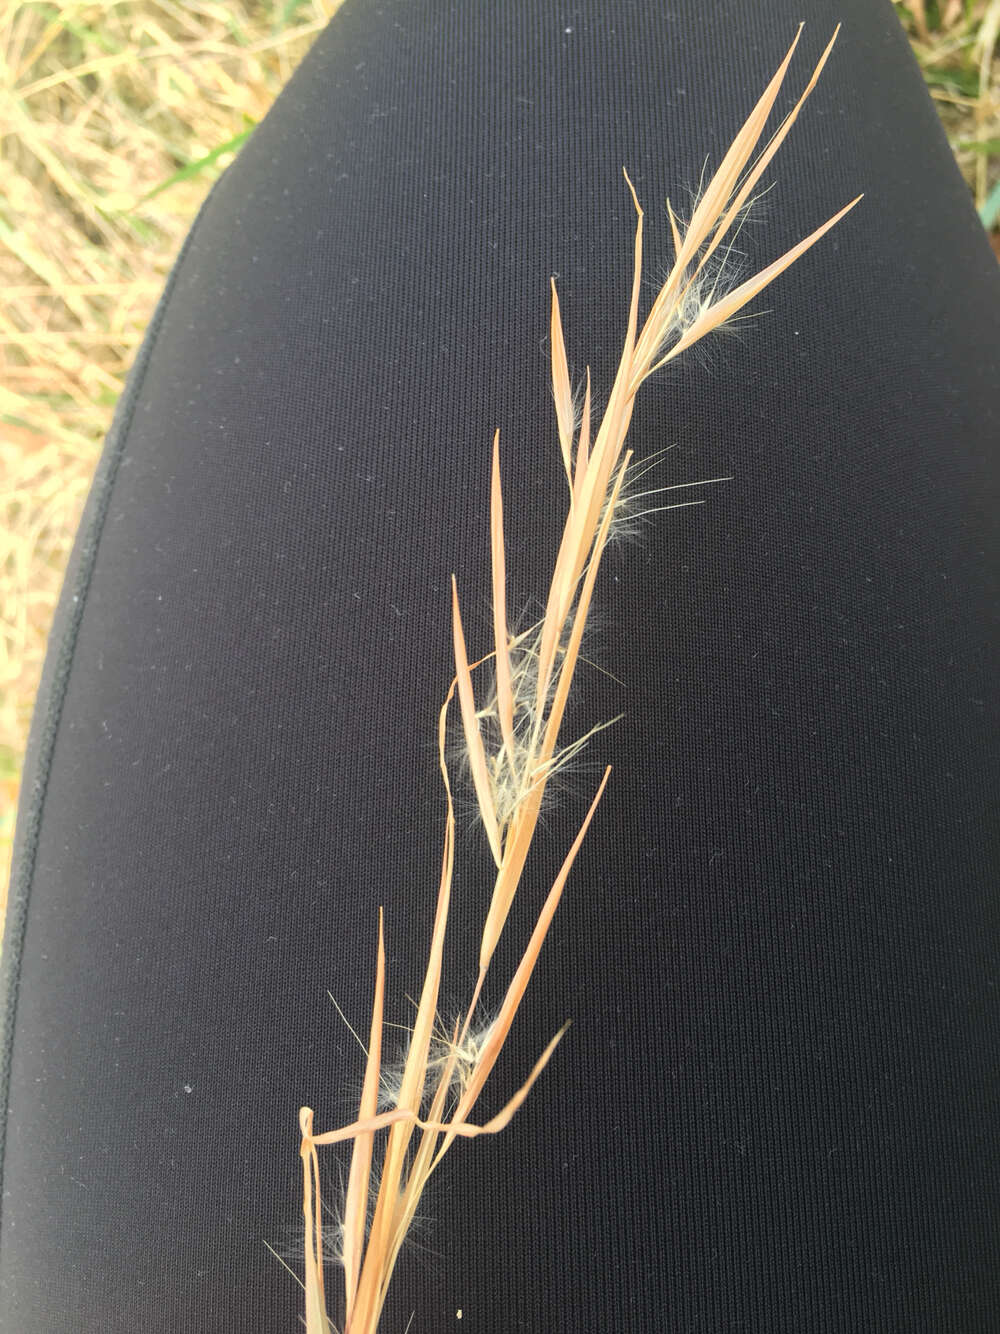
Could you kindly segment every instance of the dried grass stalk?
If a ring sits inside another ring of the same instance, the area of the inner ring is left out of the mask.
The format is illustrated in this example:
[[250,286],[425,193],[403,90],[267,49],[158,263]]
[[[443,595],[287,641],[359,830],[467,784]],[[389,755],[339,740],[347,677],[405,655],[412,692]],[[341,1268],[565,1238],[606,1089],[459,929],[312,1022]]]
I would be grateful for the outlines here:
[[[573,864],[609,778],[607,769],[544,905],[493,1024],[482,1035],[473,1032],[473,1018],[531,848],[550,777],[588,740],[586,735],[559,749],[559,733],[572,686],[597,573],[619,511],[631,456],[624,448],[636,393],[647,377],[735,314],[844,216],[857,199],[748,281],[719,297],[717,267],[708,263],[733,234],[756,184],[786,136],[818,78],[837,36],[831,39],[798,101],[763,147],[759,146],[802,28],[705,189],[686,228],[667,207],[675,253],[673,267],[639,327],[644,215],[629,181],[636,214],[632,287],[624,346],[605,413],[592,442],[589,368],[580,426],[576,419],[556,288],[552,282],[551,373],[560,448],[569,490],[568,510],[541,623],[520,635],[511,634],[507,620],[499,436],[493,442],[490,517],[494,646],[488,657],[469,663],[455,577],[451,580],[455,675],[439,714],[439,760],[446,797],[446,825],[437,907],[425,977],[410,1036],[405,1065],[390,1110],[377,1111],[386,977],[381,910],[373,1007],[364,1083],[356,1121],[338,1130],[314,1134],[312,1109],[300,1110],[306,1233],[305,1293],[307,1334],[330,1334],[333,1326],[325,1304],[318,1147],[352,1140],[353,1150],[343,1216],[344,1334],[375,1334],[396,1261],[427,1182],[455,1139],[496,1133],[507,1126],[550,1058],[564,1030],[554,1036],[514,1098],[482,1124],[471,1120],[517,1014]],[[497,870],[481,940],[479,972],[464,1018],[442,1042],[437,1010],[455,853],[455,816],[445,748],[448,711],[456,692],[476,800]],[[495,687],[477,704],[476,672],[491,662]],[[373,1171],[376,1141],[387,1132],[375,1189]]]

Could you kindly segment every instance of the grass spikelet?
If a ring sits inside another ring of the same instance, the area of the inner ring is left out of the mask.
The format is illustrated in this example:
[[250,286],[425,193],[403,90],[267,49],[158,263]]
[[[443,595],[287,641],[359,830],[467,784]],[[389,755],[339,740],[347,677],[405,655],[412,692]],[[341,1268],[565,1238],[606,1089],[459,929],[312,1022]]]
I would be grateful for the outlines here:
[[[482,1022],[481,996],[530,854],[547,786],[606,722],[566,742],[560,736],[603,554],[610,542],[651,511],[704,502],[694,489],[730,479],[716,478],[636,490],[655,462],[635,466],[625,443],[636,393],[647,377],[730,318],[817,241],[858,201],[854,200],[778,259],[730,290],[720,277],[740,218],[761,175],[791,128],[829,56],[835,33],[798,100],[761,151],[757,148],[799,41],[799,33],[684,225],[668,207],[674,262],[643,321],[639,312],[643,257],[643,212],[626,175],[636,212],[632,285],[622,351],[605,412],[593,436],[590,370],[586,375],[582,414],[576,415],[555,282],[551,286],[551,375],[559,447],[571,494],[541,621],[514,635],[508,622],[499,436],[494,436],[488,525],[493,597],[492,649],[470,662],[454,576],[451,607],[455,673],[438,716],[438,746],[446,809],[441,879],[426,972],[401,1070],[382,1063],[381,1038],[386,983],[382,915],[380,910],[373,1010],[363,1089],[353,1124],[316,1134],[310,1108],[300,1112],[306,1234],[306,1326],[308,1334],[328,1334],[332,1326],[325,1307],[318,1148],[354,1142],[344,1212],[345,1334],[375,1334],[398,1255],[430,1177],[456,1139],[498,1133],[509,1124],[555,1051],[566,1028],[555,1034],[514,1096],[486,1121],[472,1119],[524,998],[571,870],[608,782],[610,768],[602,777],[492,1019]],[[465,1013],[445,1027],[438,1011],[457,829],[445,744],[448,714],[457,694],[465,757],[496,872],[481,935],[478,972]]]
[[475,708],[473,688],[459,606],[456,579],[452,575],[453,633],[458,690],[471,770],[481,813],[491,848],[498,867],[501,863],[500,836],[481,731]]

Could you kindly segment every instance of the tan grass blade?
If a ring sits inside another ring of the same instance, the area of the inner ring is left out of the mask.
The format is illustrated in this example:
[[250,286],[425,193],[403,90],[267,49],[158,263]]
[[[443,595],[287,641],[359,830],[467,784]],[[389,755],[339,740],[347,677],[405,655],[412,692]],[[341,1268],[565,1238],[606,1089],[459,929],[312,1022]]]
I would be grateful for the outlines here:
[[624,174],[638,216],[633,247],[633,280],[624,348],[616,374],[609,402],[581,483],[579,502],[572,507],[563,532],[549,593],[539,651],[539,666],[536,699],[536,715],[540,725],[551,677],[556,647],[598,524],[601,506],[606,497],[608,483],[631,417],[630,398],[626,399],[635,344],[642,273],[643,212],[630,178]]
[[505,842],[503,860],[495,882],[481,940],[479,965],[481,980],[489,966],[505,924],[527,859],[541,806],[542,791],[536,789],[518,807]]
[[633,246],[633,280],[624,345],[607,408],[598,431],[579,506],[581,513],[575,542],[571,544],[573,555],[572,563],[564,575],[561,606],[564,620],[590,550],[607,494],[612,473],[620,455],[631,420],[634,392],[631,387],[632,370],[637,346],[638,317],[642,275],[643,237],[644,214],[631,179],[623,172],[636,213],[636,228]]
[[[421,1122],[419,1114],[411,1108],[402,1108],[396,1107],[353,1122],[347,1126],[313,1136],[312,1143],[317,1146],[324,1146],[347,1142],[361,1135],[367,1135],[385,1129],[404,1125],[408,1128],[419,1127],[429,1123]],[[374,1255],[370,1241],[368,1250]]]
[[755,185],[775,155],[794,124],[801,110],[817,83],[840,32],[841,25],[838,24],[812,73],[811,77],[792,110],[785,118],[746,176],[725,213],[710,244],[699,261],[699,268],[703,267],[704,263],[728,232],[738,214],[748,200]]
[[727,151],[695,209],[668,279],[655,300],[640,335],[636,352],[636,370],[641,381],[662,340],[665,319],[675,302],[686,271],[723,212],[761,135],[779,92],[802,31],[800,24],[789,50]]
[[577,498],[582,490],[583,480],[586,474],[588,464],[591,420],[591,385],[590,366],[586,367],[585,392],[575,462],[574,485],[574,494]]
[[672,240],[674,248],[675,264],[681,253],[682,247],[682,239],[679,230],[677,221],[671,205],[669,199],[666,199],[666,205],[669,223],[671,230]]
[[303,1206],[307,1259],[305,1269],[305,1302],[307,1334],[329,1334],[329,1321],[326,1313],[324,1291],[322,1228],[322,1210],[319,1179],[319,1169],[316,1142],[312,1137],[313,1111],[304,1106],[300,1111],[300,1127],[302,1138],[300,1154],[303,1166]]
[[512,766],[515,761],[514,710],[506,610],[504,534],[499,452],[499,430],[494,435],[491,486],[491,540],[496,683],[498,711],[502,737]]
[[[346,1295],[346,1322],[350,1322],[359,1279],[364,1243],[374,1141],[374,1134],[365,1134],[355,1139],[344,1209],[344,1236],[343,1259]],[[385,981],[385,967],[383,913],[380,907],[375,989],[366,1066],[358,1119],[362,1121],[376,1114],[378,1101]]]
[[[438,735],[439,757],[447,797],[447,815],[440,885],[427,966],[396,1107],[418,1114],[426,1075],[427,1057],[436,1015],[454,864],[455,819],[450,784],[444,759],[447,713],[458,681],[452,683],[439,714]],[[391,1230],[398,1202],[412,1125],[397,1124],[392,1126],[384,1153],[381,1181],[356,1299],[355,1324],[363,1331],[372,1328],[378,1312],[385,1259],[391,1239]]]
[[681,269],[692,260],[709,234],[733,193],[739,178],[760,138],[781,88],[804,25],[800,23],[798,30],[784,58],[752,111],[737,134],[696,207],[685,235],[679,262]]
[[501,841],[492,794],[484,746],[475,708],[474,695],[459,607],[456,578],[452,575],[453,639],[460,708],[473,781],[488,840],[498,869],[502,861]]
[[465,1121],[455,1121],[449,1128],[454,1129],[459,1136],[474,1137],[480,1134],[496,1134],[508,1125],[516,1112],[521,1106],[555,1051],[556,1047],[571,1025],[568,1020],[553,1037],[535,1063],[526,1081],[500,1112],[483,1125],[475,1125]]
[[550,320],[551,370],[560,446],[567,478],[572,496],[573,488],[573,473],[571,463],[571,450],[574,427],[573,400],[555,279],[551,278],[551,315]]
[[[397,1109],[379,1114],[317,1137],[311,1142],[316,1145],[327,1145],[344,1142],[362,1135],[368,1135],[378,1130],[404,1123],[430,1133],[436,1137],[445,1134],[452,1136],[471,1138],[484,1134],[496,1134],[508,1125],[549,1061],[556,1047],[570,1026],[568,1020],[551,1040],[535,1063],[530,1074],[520,1088],[497,1114],[483,1125],[459,1120],[442,1121],[431,1117],[422,1119],[410,1109]],[[427,1173],[428,1178],[442,1155],[443,1151]]]

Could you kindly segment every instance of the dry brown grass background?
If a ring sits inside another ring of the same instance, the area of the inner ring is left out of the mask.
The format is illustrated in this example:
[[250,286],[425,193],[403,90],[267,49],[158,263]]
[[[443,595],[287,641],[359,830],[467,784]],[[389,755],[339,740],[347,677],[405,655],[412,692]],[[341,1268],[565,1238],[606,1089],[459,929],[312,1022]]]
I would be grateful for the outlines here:
[[[3,368],[0,403],[0,913],[5,899],[21,762],[50,621],[80,513],[111,415],[169,269],[207,189],[264,113],[341,0],[284,0],[280,3],[173,3],[169,0],[33,3],[0,3],[1,115],[4,188],[0,200],[0,278],[6,295],[0,313]],[[977,204],[994,227],[1000,208],[1000,0],[912,0],[898,8]]]

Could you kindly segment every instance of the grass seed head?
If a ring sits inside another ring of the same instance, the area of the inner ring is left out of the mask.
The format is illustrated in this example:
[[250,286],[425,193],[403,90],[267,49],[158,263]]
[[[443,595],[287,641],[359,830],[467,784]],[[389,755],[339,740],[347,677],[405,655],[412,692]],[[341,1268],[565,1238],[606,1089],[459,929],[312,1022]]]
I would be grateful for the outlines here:
[[[601,723],[566,743],[559,740],[578,665],[600,561],[612,534],[622,537],[653,510],[702,501],[683,494],[668,506],[649,505],[650,499],[723,479],[641,489],[642,468],[630,470],[632,455],[625,445],[635,394],[648,376],[733,317],[843,216],[848,206],[751,278],[740,282],[734,239],[753,190],[804,103],[830,51],[830,42],[799,101],[762,149],[758,146],[798,40],[798,35],[697,202],[685,235],[671,212],[676,264],[639,327],[644,214],[629,180],[637,217],[631,298],[622,354],[602,421],[592,440],[574,402],[554,282],[551,307],[552,374],[559,446],[569,487],[568,511],[541,622],[523,634],[511,635],[506,609],[506,564],[499,436],[494,437],[489,519],[493,598],[492,652],[473,662],[468,654],[455,577],[452,581],[452,632],[456,674],[439,715],[439,755],[447,805],[442,871],[427,969],[404,1061],[378,1065],[384,977],[381,917],[371,1040],[358,1120],[339,1130],[313,1136],[310,1109],[300,1112],[305,1181],[303,1215],[312,1219],[316,1148],[348,1138],[355,1140],[348,1197],[354,1266],[345,1263],[347,1334],[376,1334],[389,1279],[429,1177],[457,1137],[499,1133],[508,1125],[547,1063],[563,1033],[556,1034],[513,1099],[486,1123],[475,1119],[475,1111],[532,976],[574,862],[609,779],[608,767],[541,910],[493,1021],[477,1020],[479,999],[524,872],[546,792],[573,763]],[[482,931],[477,982],[465,1018],[445,1028],[438,1011],[454,863],[455,821],[448,753],[456,751],[467,769],[497,872]],[[316,1263],[306,1269],[307,1334],[327,1334],[325,1302]],[[364,1263],[359,1260],[363,1209],[354,1183],[368,1181],[373,1210],[364,1227]],[[449,704],[461,710],[463,743],[448,742]],[[372,1147],[388,1131],[378,1172],[367,1175]],[[381,1084],[381,1116],[373,1115],[375,1077]]]

